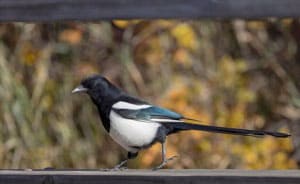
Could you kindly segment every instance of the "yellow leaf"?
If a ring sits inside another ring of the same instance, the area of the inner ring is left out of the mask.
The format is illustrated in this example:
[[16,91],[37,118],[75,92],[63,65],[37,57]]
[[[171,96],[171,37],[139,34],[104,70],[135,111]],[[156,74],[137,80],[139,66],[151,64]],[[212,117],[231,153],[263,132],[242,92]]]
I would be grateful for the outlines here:
[[267,25],[262,21],[248,21],[250,22],[246,22],[248,27],[251,29],[256,30],[261,30],[265,29],[265,25]]
[[21,60],[25,65],[29,65],[30,66],[36,63],[38,60],[40,56],[40,51],[37,49],[33,47],[31,43],[25,43],[21,48]]
[[130,25],[136,24],[140,22],[142,20],[113,20],[113,24],[119,28],[124,29],[128,27]]
[[171,33],[175,38],[178,44],[183,47],[193,50],[196,50],[198,46],[197,42],[197,38],[195,33],[191,26],[185,23],[177,25],[175,28],[174,27],[171,31]]

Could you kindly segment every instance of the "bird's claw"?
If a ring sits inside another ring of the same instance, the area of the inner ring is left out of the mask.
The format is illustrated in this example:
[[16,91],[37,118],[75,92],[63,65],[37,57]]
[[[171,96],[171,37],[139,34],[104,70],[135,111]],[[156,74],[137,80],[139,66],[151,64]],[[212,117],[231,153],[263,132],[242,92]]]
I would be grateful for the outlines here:
[[170,161],[175,160],[173,159],[180,157],[177,155],[175,155],[173,156],[169,158],[168,158],[161,163],[161,164],[156,167],[155,167],[151,170],[155,171],[158,170],[162,168]]
[[126,166],[122,167],[124,166],[120,167],[115,167],[110,170],[113,171],[121,171],[128,170],[128,167],[124,167]]

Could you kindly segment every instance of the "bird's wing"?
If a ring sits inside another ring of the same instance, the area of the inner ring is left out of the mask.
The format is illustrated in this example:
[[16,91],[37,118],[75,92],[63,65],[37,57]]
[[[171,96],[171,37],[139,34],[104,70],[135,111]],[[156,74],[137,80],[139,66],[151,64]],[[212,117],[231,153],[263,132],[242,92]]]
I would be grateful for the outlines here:
[[[184,117],[183,116],[177,113],[167,109],[155,106],[149,105],[141,105],[127,104],[127,106],[123,106],[124,108],[120,105],[121,103],[118,104],[113,106],[112,110],[114,111],[124,118],[144,121],[155,122],[161,122],[159,123],[168,122],[184,122],[180,120]],[[121,104],[124,105],[124,104],[125,103]]]
[[187,121],[191,121],[202,122],[199,120],[187,118],[177,113],[170,110],[159,107],[146,104],[134,104],[121,102],[113,106],[112,110],[122,117],[127,119],[131,119],[144,122],[156,122],[160,123],[166,127],[168,131],[167,134],[175,133],[179,131],[190,130],[196,130],[228,134],[232,134],[248,136],[256,136],[254,137],[260,136],[269,135],[277,137],[286,137],[290,136],[289,134],[278,132],[263,131],[257,130],[252,130],[233,128],[220,127],[207,125],[195,124],[187,123]]

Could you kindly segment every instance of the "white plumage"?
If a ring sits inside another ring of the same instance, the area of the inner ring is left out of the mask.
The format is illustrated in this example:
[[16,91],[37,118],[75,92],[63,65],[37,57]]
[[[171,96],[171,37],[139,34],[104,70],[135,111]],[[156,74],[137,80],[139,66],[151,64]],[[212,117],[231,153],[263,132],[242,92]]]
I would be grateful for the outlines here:
[[112,106],[112,107],[116,109],[122,109],[137,110],[151,107],[151,105],[144,104],[140,105],[133,104],[126,102],[121,101],[116,103]]
[[133,148],[134,147],[140,147],[148,145],[153,141],[155,137],[160,124],[155,122],[147,122],[128,119],[122,117],[112,110],[111,110],[109,118],[110,118],[110,129],[109,133],[112,138],[119,144],[128,151],[129,151],[134,153],[140,150]]

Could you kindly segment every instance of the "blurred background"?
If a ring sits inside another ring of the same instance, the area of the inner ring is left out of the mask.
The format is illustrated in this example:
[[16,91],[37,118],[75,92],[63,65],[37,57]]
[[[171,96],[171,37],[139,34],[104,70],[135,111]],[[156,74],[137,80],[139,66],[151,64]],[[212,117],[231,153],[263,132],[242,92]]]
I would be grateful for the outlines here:
[[[98,113],[87,95],[71,95],[71,91],[84,77],[97,73],[104,75],[117,85],[133,95],[146,99],[150,102],[179,112],[189,117],[203,120],[204,124],[252,129],[290,132],[293,136],[289,139],[276,139],[271,137],[259,138],[224,135],[191,131],[169,136],[167,144],[167,156],[180,155],[179,159],[169,163],[168,168],[197,168],[218,169],[229,168],[252,169],[297,169],[300,165],[300,29],[299,20],[285,19],[277,20],[270,19],[263,21],[246,21],[242,20],[224,21],[192,21],[164,20],[146,21],[142,20],[83,23],[74,22],[45,24],[18,23],[8,24],[0,24],[0,168],[32,168],[39,169],[47,167],[62,168],[98,168],[111,167],[126,157],[127,153],[109,137],[102,126]],[[138,158],[129,162],[129,168],[149,168],[161,162],[160,145],[154,145],[152,148],[141,152]]]

